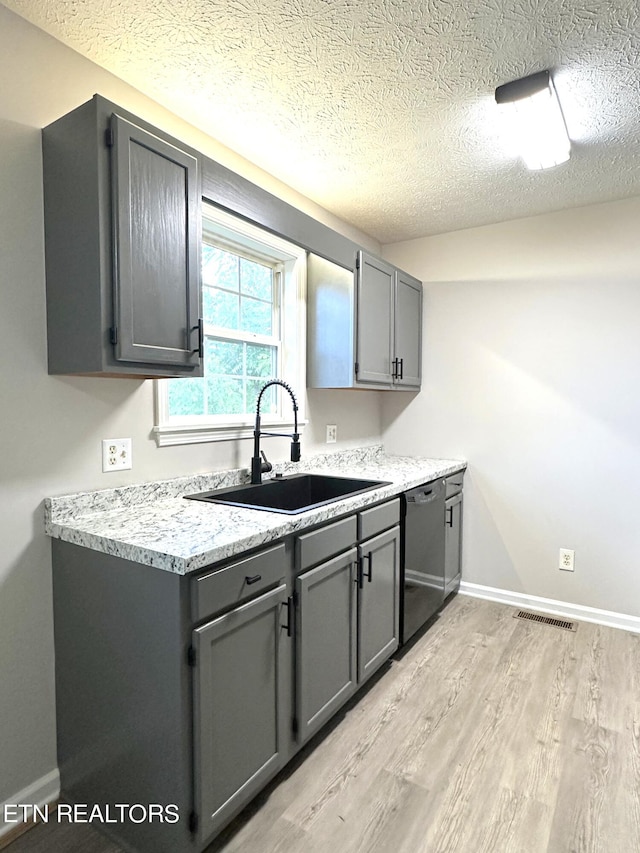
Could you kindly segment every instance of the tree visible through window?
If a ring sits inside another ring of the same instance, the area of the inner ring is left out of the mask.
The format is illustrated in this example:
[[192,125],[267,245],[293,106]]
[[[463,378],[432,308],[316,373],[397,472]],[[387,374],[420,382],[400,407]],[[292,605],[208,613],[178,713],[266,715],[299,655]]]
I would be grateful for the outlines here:
[[[205,329],[205,375],[203,379],[170,380],[168,398],[170,416],[211,416],[247,414],[254,412],[259,390],[266,381],[279,375],[280,321],[279,313],[281,273],[277,262],[257,261],[204,239],[202,261],[203,309]],[[275,393],[263,396],[262,412],[268,413],[276,410]]]

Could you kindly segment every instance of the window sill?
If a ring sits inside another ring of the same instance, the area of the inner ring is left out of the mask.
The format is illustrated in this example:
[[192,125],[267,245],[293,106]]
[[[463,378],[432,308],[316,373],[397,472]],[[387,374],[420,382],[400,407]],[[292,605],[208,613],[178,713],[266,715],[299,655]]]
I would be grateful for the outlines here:
[[[152,433],[158,447],[212,442],[238,440],[253,438],[254,424],[223,425],[219,426],[208,424],[200,426],[188,425],[167,425],[154,427]],[[285,432],[293,432],[294,426],[293,421],[266,421],[263,416],[261,426],[264,431]],[[298,422],[299,431],[301,434],[307,421],[303,419]]]

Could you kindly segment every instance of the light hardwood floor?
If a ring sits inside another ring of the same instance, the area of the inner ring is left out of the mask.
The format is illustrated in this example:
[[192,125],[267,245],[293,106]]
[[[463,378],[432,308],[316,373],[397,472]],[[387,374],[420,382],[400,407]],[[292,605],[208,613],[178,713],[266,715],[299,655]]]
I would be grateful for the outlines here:
[[[335,723],[318,736],[209,848],[209,853],[628,853],[640,852],[640,635],[580,622],[576,633],[513,618],[514,608],[458,595],[422,636],[399,654]],[[8,848],[9,853],[118,853],[118,848],[86,827],[55,827],[51,825],[34,828]]]

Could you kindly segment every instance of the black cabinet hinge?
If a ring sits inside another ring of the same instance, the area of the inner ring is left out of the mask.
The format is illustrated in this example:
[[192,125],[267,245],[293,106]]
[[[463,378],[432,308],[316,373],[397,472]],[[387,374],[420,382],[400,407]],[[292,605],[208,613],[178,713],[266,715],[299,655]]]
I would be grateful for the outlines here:
[[355,368],[355,374],[357,375],[359,372],[359,363],[357,362],[356,361],[354,366]]
[[116,345],[118,341],[118,332],[117,327],[113,326],[115,327],[111,327],[109,331],[110,335],[110,342],[112,345]]
[[110,127],[105,130],[105,143],[107,147],[113,147],[115,143],[115,135],[113,129]]
[[192,811],[189,816],[189,831],[193,834],[197,833],[198,827],[198,816],[195,811]]
[[187,661],[189,666],[194,667],[196,666],[196,651],[194,647],[190,646],[187,652]]

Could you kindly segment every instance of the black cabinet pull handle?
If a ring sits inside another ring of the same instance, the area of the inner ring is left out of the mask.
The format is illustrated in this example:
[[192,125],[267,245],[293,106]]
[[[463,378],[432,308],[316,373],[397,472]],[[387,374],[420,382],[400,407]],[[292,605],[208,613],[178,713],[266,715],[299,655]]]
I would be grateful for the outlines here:
[[398,359],[394,358],[392,362],[392,379],[397,379],[398,377]]
[[197,326],[192,327],[191,331],[198,330],[198,344],[195,350],[190,351],[193,353],[198,353],[199,358],[202,359],[204,356],[204,322],[202,318],[199,318]]
[[294,616],[294,596],[289,596],[286,601],[287,615],[287,624],[280,626],[286,630],[289,637],[293,636]]
[[245,578],[245,582],[247,585],[251,585],[255,583],[256,583],[262,579],[262,577],[259,573],[258,575],[250,576],[246,576]]
[[448,507],[446,511],[449,514],[446,523],[449,527],[453,527],[453,507]]
[[[369,584],[372,580],[372,553],[370,552],[363,555],[360,559],[356,561],[357,575],[356,581],[360,590],[364,588],[364,578],[366,577]],[[364,560],[368,560],[369,568],[368,572],[364,572]]]
[[399,375],[398,377],[401,381],[403,378],[403,358],[399,358]]
[[372,553],[370,552],[362,556],[362,561],[367,560],[369,565],[369,570],[365,573],[362,567],[362,575],[363,579],[366,576],[369,583],[372,581]]

